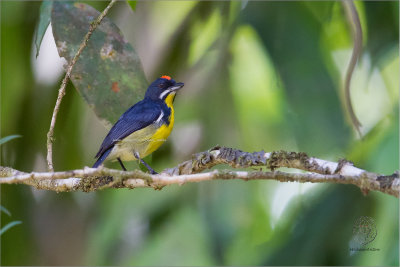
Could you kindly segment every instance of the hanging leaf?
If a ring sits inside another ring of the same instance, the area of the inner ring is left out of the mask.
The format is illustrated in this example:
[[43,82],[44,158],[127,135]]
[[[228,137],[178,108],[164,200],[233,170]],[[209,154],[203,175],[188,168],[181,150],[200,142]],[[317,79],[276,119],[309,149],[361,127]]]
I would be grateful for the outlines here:
[[[116,121],[122,113],[132,105],[142,99],[148,84],[145,77],[139,57],[133,48],[126,40],[119,29],[111,20],[106,17],[93,33],[82,53],[73,68],[71,79],[76,88],[96,114],[104,123],[108,127]],[[70,62],[78,50],[81,43],[89,29],[90,23],[99,16],[99,12],[87,4],[67,2],[54,2],[51,18],[53,32],[59,55]]]
[[36,57],[38,57],[41,43],[44,36],[47,28],[50,22],[51,10],[53,1],[43,1],[40,8],[40,12],[39,23],[38,23],[35,35],[35,37]]
[[22,137],[21,135],[9,135],[11,136],[7,136],[0,139],[0,145],[4,144],[5,143],[14,139]]

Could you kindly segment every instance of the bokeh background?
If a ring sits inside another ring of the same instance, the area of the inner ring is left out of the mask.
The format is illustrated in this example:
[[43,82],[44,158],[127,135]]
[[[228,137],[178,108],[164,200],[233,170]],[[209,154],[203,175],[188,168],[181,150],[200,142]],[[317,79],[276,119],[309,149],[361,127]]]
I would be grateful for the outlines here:
[[[167,74],[186,84],[175,100],[175,127],[170,138],[152,157],[152,166],[157,170],[173,166],[190,157],[193,153],[205,150],[217,144],[249,151],[278,150],[301,151],[320,158],[336,161],[340,158],[350,159],[359,167],[374,172],[390,174],[399,168],[399,89],[399,2],[355,2],[363,30],[363,51],[353,77],[351,93],[355,112],[363,125],[361,140],[352,128],[345,111],[342,85],[353,44],[349,26],[341,2],[248,2],[138,1],[134,10],[124,1],[115,4],[109,15],[138,53],[148,81]],[[1,205],[11,212],[11,217],[2,213],[1,226],[18,219],[23,222],[1,235],[1,265],[381,265],[399,265],[399,200],[376,191],[364,196],[359,189],[351,185],[281,183],[273,181],[213,181],[181,186],[169,186],[160,191],[148,189],[122,190],[111,189],[93,193],[59,193],[37,190],[21,185],[1,185]],[[40,1],[1,1],[1,137],[19,133],[22,137],[1,145],[1,166],[8,166],[25,171],[46,171],[46,137],[65,62],[59,58],[51,31],[48,29],[42,43],[39,56],[35,57],[34,36],[39,17]],[[54,156],[56,170],[74,169],[93,165],[94,156],[107,131],[73,86],[69,83],[56,124]],[[361,215],[374,218],[378,233],[374,241],[367,246],[380,250],[350,253],[354,223]],[[86,2],[101,12],[108,2]],[[108,163],[109,167],[119,168],[118,164]],[[138,168],[134,162],[128,168]]]

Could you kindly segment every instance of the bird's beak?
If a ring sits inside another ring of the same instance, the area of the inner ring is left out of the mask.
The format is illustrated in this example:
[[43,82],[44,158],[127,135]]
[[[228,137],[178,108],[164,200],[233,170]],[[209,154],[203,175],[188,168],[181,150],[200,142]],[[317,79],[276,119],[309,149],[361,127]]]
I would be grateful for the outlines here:
[[184,86],[184,83],[175,83],[174,85],[168,88],[171,92],[176,91],[180,89]]

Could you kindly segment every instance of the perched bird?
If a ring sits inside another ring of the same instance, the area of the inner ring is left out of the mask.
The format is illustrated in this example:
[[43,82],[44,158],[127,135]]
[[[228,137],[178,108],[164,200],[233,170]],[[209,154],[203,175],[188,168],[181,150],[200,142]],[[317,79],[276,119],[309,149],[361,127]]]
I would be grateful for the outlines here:
[[113,126],[105,138],[95,158],[98,158],[92,168],[96,168],[106,160],[118,160],[123,170],[127,171],[122,161],[138,160],[153,174],[157,173],[142,159],[155,151],[164,143],[171,132],[174,124],[174,113],[173,102],[177,91],[184,86],[184,83],[178,83],[169,76],[162,76],[154,81],[148,88],[143,99],[129,108],[118,120]]

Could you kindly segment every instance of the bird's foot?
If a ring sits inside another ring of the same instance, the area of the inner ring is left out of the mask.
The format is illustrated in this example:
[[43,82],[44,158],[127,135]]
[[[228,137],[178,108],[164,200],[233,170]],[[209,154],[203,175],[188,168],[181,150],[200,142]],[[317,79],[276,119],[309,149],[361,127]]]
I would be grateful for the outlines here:
[[150,173],[151,174],[153,175],[158,174],[155,170],[150,167],[144,160],[140,158],[139,154],[136,152],[135,151],[134,155],[148,170]]

